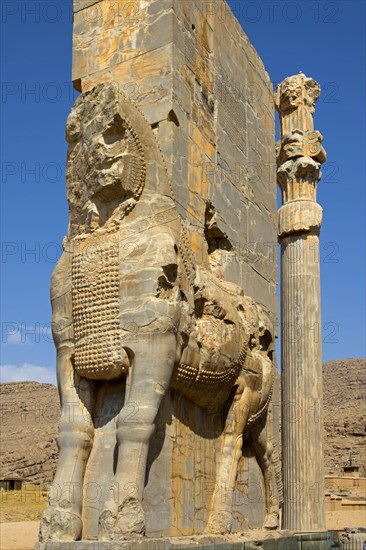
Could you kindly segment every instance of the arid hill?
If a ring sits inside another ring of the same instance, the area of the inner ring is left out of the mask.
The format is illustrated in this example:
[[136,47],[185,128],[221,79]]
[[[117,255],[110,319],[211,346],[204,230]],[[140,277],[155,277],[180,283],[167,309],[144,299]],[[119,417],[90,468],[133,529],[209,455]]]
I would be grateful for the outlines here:
[[[29,482],[49,484],[54,474],[57,458],[57,448],[56,444],[57,428],[60,411],[57,390],[53,385],[34,382],[0,383],[1,420],[2,424],[0,439],[0,476],[18,474]],[[366,378],[365,359],[346,359],[324,363],[325,452],[325,473],[334,473],[341,472],[352,451],[353,463],[362,466],[365,475],[366,451]]]
[[361,466],[362,475],[366,475],[366,359],[344,359],[328,362],[323,365],[324,403],[325,449],[325,472],[334,474],[341,472],[344,465],[352,454],[352,464]]
[[42,483],[47,484],[51,482],[54,474],[58,454],[56,440],[60,410],[58,394],[56,387],[50,384],[44,384],[35,382],[0,383],[1,428],[0,437],[0,471],[1,477],[12,474],[16,474],[35,484]]

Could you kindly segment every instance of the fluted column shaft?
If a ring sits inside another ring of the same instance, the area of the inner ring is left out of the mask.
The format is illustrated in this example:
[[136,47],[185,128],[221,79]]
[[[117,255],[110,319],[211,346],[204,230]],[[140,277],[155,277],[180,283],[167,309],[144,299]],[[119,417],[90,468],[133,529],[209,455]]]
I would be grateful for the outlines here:
[[283,206],[279,209],[279,241],[281,245],[281,359],[282,381],[282,459],[284,494],[283,528],[302,533],[325,530],[323,449],[322,372],[319,242],[319,235],[322,218],[322,209],[316,202],[316,188],[321,176],[320,165],[325,159],[325,152],[321,145],[322,136],[313,130],[313,111],[320,89],[315,81],[300,74],[282,81],[277,91],[276,102],[281,121],[281,141],[278,145],[278,182],[282,191]]
[[317,235],[299,233],[285,237],[281,243],[281,327],[282,403],[282,434],[284,497],[283,528],[303,532],[325,530],[325,521],[323,505],[324,496],[322,390],[322,375],[320,302],[319,239]]

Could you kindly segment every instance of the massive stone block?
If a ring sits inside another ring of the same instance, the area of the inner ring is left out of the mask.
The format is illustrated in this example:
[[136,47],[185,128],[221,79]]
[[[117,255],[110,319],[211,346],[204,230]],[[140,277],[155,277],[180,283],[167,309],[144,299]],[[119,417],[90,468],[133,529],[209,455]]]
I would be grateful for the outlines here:
[[67,137],[69,143],[67,181],[70,223],[62,257],[53,274],[51,293],[59,385],[63,409],[59,435],[60,459],[51,499],[41,525],[41,540],[91,540],[120,541],[131,535],[154,537],[236,532],[262,527],[278,528],[280,496],[280,474],[276,443],[278,423],[278,394],[274,346],[276,319],[276,210],[274,112],[271,82],[258,56],[224,1],[174,0],[144,1],[78,0],[74,2],[73,83],[82,92],[68,120]]
[[190,236],[198,264],[207,264],[209,260],[205,243],[204,229],[208,202],[212,205],[218,229],[225,235],[227,247],[220,250],[226,277],[239,285],[269,312],[273,321],[277,320],[276,285],[277,280],[276,179],[274,108],[272,84],[259,56],[249,41],[225,0],[206,1],[198,0],[123,1],[106,0],[83,2],[79,0],[74,7],[73,81],[80,90],[86,91],[103,82],[113,81],[141,108],[157,135],[171,179],[180,213],[190,226]]

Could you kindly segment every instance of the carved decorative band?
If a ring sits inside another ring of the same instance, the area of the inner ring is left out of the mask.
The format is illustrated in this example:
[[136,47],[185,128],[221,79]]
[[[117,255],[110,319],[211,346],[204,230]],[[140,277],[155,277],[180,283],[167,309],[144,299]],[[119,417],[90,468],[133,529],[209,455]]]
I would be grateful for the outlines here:
[[303,201],[299,200],[288,203],[281,207],[278,213],[278,230],[280,238],[288,234],[301,231],[306,232],[313,230],[320,230],[322,219],[322,209],[319,204],[309,201]]
[[278,183],[283,190],[290,182],[306,181],[317,184],[321,177],[320,167],[320,163],[316,162],[310,157],[301,157],[294,160],[288,160],[279,167],[277,171],[277,179]]
[[310,157],[322,164],[326,159],[326,153],[322,145],[323,137],[318,131],[304,132],[298,130],[284,135],[281,140],[276,144],[277,152],[277,162],[279,166],[291,158],[302,157]]
[[211,371],[203,368],[194,367],[184,364],[179,364],[176,369],[174,376],[177,380],[182,380],[193,381],[197,384],[201,383],[202,385],[207,386],[221,384],[233,384],[237,377],[240,371],[239,365],[236,365],[222,372]]

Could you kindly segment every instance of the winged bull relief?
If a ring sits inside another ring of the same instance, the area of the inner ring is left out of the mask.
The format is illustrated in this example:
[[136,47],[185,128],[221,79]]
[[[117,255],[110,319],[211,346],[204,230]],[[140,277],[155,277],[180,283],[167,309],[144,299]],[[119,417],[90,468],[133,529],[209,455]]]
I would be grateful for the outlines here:
[[[78,98],[67,122],[68,158],[67,183],[70,223],[63,254],[53,273],[51,287],[54,341],[57,351],[57,376],[62,408],[58,439],[59,461],[53,487],[74,487],[72,492],[56,491],[41,521],[40,540],[78,540],[89,537],[83,485],[88,463],[99,461],[95,435],[99,412],[111,391],[123,393],[122,406],[114,418],[115,427],[108,440],[114,449],[113,479],[98,501],[94,533],[101,540],[121,540],[132,535],[145,535],[144,490],[149,446],[161,401],[168,392],[175,392],[205,411],[222,415],[221,451],[214,464],[216,485],[207,514],[205,531],[209,533],[229,533],[232,528],[232,497],[245,438],[249,437],[263,476],[266,515],[264,526],[270,529],[278,528],[279,507],[278,456],[269,430],[268,413],[275,368],[273,364],[274,336],[270,321],[262,309],[235,284],[224,279],[219,265],[197,265],[192,251],[188,227],[178,212],[171,183],[154,131],[139,109],[112,84],[98,86]],[[127,421],[132,406],[134,411],[134,423]],[[100,454],[101,469],[104,455]]]

